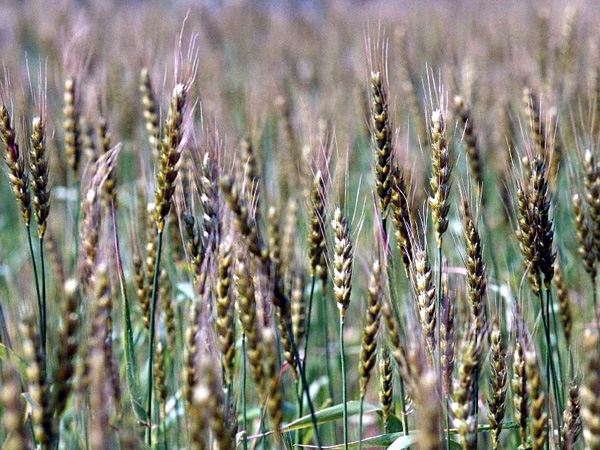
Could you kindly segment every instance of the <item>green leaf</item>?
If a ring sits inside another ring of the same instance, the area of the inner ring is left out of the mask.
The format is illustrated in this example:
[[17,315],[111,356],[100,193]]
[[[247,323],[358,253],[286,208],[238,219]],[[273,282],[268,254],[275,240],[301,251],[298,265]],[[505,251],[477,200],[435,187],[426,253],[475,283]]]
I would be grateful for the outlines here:
[[124,328],[124,341],[126,365],[126,381],[134,412],[139,421],[145,423],[149,422],[148,414],[143,406],[143,402],[137,377],[138,370],[134,351],[133,328],[131,318],[130,307],[125,286],[124,276],[122,266],[114,206],[112,206],[112,213],[115,247],[115,252],[120,284],[120,289],[123,302],[124,314],[123,312]]
[[129,303],[126,295],[124,298],[124,310],[125,334],[124,339],[126,366],[126,379],[128,390],[132,403],[133,409],[139,421],[146,423],[149,422],[147,412],[143,406],[143,402],[138,381],[136,377],[137,369],[137,365],[133,348],[133,333],[131,320]]
[[[318,424],[322,424],[337,420],[343,417],[343,404],[338,404],[316,412],[315,417]],[[282,433],[288,432],[310,427],[312,426],[311,418],[310,414],[293,421],[281,428]],[[360,411],[360,401],[349,401],[347,404],[348,416],[358,415]],[[379,411],[381,408],[368,404],[364,404],[364,413]]]
[[462,447],[458,441],[457,438],[453,437],[454,438],[450,438],[449,442],[449,446],[450,450],[461,450],[462,448]]
[[[343,404],[339,404],[321,410],[316,412],[315,415],[316,420],[319,425],[334,421],[343,418]],[[310,413],[289,423],[280,428],[281,433],[287,433],[298,430],[312,427],[312,423]],[[360,410],[360,401],[350,401],[347,403],[348,417],[359,414]],[[365,403],[363,413],[375,412],[380,411],[379,407]],[[272,434],[272,430],[265,433],[249,436],[248,439],[258,439]]]
[[[403,431],[403,426],[400,418],[399,418],[395,415],[390,414],[388,417],[388,431],[391,433],[399,432]],[[377,411],[378,416],[382,419],[382,415],[381,411]]]

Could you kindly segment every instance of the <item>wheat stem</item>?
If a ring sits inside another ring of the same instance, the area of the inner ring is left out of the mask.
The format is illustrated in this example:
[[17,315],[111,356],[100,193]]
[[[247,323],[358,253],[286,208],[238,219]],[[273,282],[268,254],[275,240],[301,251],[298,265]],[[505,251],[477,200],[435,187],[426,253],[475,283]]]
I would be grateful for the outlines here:
[[[295,385],[295,390],[297,405],[298,414],[298,418],[302,417],[303,411],[303,394],[302,387],[300,384],[300,380],[297,379]],[[295,433],[296,446],[300,446],[302,437],[301,434],[301,430],[297,430],[296,435]]]
[[165,232],[159,230],[157,238],[158,240],[156,263],[154,270],[152,294],[151,303],[149,345],[148,379],[148,413],[149,427],[147,439],[148,445],[152,447],[152,398],[153,384],[152,375],[154,359],[154,346],[155,324],[156,307],[159,271],[163,239],[163,233]]
[[401,419],[403,428],[403,432],[405,436],[409,436],[409,431],[407,415],[405,400],[405,394],[404,381],[402,376],[399,377],[400,385],[400,392],[401,400],[400,402],[402,418]]
[[42,307],[43,316],[42,317],[43,328],[42,337],[42,352],[45,358],[46,352],[46,341],[47,319],[46,293],[45,270],[44,254],[43,243],[43,237],[39,237],[39,246],[41,266],[41,285]]
[[[549,313],[552,317],[553,324],[555,332],[555,339],[558,344],[558,329],[559,330],[554,309],[553,297],[551,292],[551,288],[546,289],[547,303],[547,307],[550,311]],[[561,381],[558,385],[560,397],[559,398],[559,404],[562,411],[564,408],[563,400],[562,383],[563,370],[562,367],[562,359],[560,353],[560,349],[558,345],[557,345],[555,349],[557,355],[558,371],[558,375]]]
[[326,295],[326,283],[322,282],[322,292],[320,304],[321,319],[323,343],[325,351],[327,383],[328,389],[328,395],[332,403],[335,404],[334,395],[334,391],[332,383],[332,375],[330,354],[329,345],[329,326],[328,309]]
[[344,321],[345,315],[343,310],[341,310],[339,323],[340,325],[340,357],[341,365],[342,385],[343,419],[343,430],[344,450],[349,450],[348,441],[348,423],[347,400],[347,388],[345,366],[345,360],[344,337],[343,333],[344,327]]
[[[438,241],[438,279],[436,297],[436,308],[435,312],[436,318],[436,341],[438,344],[436,350],[437,362],[439,370],[439,389],[442,393],[442,374],[441,351],[441,347],[439,343],[441,342],[441,334],[440,330],[441,322],[441,313],[440,315],[441,307],[442,283],[442,241],[443,237],[440,234]],[[449,438],[447,432],[444,441],[444,449],[449,450]],[[449,413],[449,409],[446,401],[445,415],[447,423],[450,423]]]
[[[558,428],[560,431],[560,410],[558,388],[558,381],[553,360],[553,355],[550,334],[549,311],[548,305],[549,303],[548,295],[545,303],[543,297],[543,293],[541,289],[539,294],[542,311],[542,317],[545,335],[546,345],[546,376],[549,385],[552,384],[552,389],[555,399],[555,404]],[[550,400],[550,388],[548,388],[548,399]],[[550,401],[548,403],[548,408],[550,408]],[[548,435],[553,435],[549,431]]]
[[296,343],[293,335],[293,331],[291,321],[287,321],[286,328],[291,345],[294,358],[298,363],[298,367],[304,392],[306,396],[309,409],[318,449],[322,450],[319,430],[315,414],[315,410],[310,395],[309,386],[307,382],[305,370],[299,355]]
[[247,370],[246,355],[246,336],[245,332],[242,332],[242,400],[241,398],[242,406],[242,411],[243,417],[242,421],[243,431],[243,450],[248,450],[247,429],[247,416],[246,393]]
[[38,276],[37,267],[35,259],[29,224],[26,227],[26,233],[27,235],[31,261],[33,269],[35,280],[36,290],[37,296],[38,306],[40,317],[40,335],[42,347],[42,351],[45,359],[45,352],[46,348],[45,343],[44,313],[44,311],[41,297]]
[[316,281],[316,276],[312,274],[311,281],[311,287],[308,305],[307,308],[306,327],[306,331],[304,339],[304,355],[302,362],[303,366],[305,366],[307,357],[307,353],[310,330],[312,310],[314,292]]
[[364,395],[360,396],[359,418],[359,450],[362,450],[363,427],[363,421],[364,401]]

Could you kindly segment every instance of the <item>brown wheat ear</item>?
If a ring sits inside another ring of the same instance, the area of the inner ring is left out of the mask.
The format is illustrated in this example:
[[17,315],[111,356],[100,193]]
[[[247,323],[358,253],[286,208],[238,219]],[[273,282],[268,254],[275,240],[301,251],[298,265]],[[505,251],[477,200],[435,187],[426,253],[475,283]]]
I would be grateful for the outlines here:
[[522,98],[526,113],[533,136],[535,144],[536,156],[541,157],[545,155],[547,147],[546,138],[546,132],[544,123],[542,120],[538,97],[532,89],[525,87],[522,94]]
[[164,317],[165,329],[167,339],[167,343],[171,349],[175,348],[176,343],[177,323],[175,307],[172,301],[172,285],[167,270],[161,269],[159,277],[160,278],[159,287],[159,297]]
[[487,286],[487,281],[486,268],[483,259],[483,250],[480,237],[469,201],[465,198],[463,201],[463,208],[464,236],[467,252],[467,256],[465,264],[467,271],[467,288],[469,297],[470,313],[470,318],[475,327],[475,331],[477,335],[482,334],[485,330],[486,321],[484,313],[484,304],[486,296]]
[[325,205],[325,197],[326,193],[324,180],[320,171],[318,171],[313,180],[310,195],[310,220],[308,238],[308,252],[311,276],[315,277],[320,280],[324,286],[327,276],[327,267],[325,257],[325,250],[326,244],[324,228],[326,210]]
[[581,390],[581,399],[582,407],[581,414],[583,426],[583,434],[586,445],[586,449],[593,450],[600,450],[600,424],[598,420],[600,413],[600,358],[598,352],[598,332],[596,328],[595,330],[586,330],[584,337],[584,347],[587,353],[585,372],[585,380]]
[[33,195],[33,207],[34,213],[38,226],[38,237],[43,238],[46,230],[48,217],[50,206],[50,193],[48,187],[49,164],[46,157],[45,134],[45,129],[41,117],[34,117],[32,124],[33,132],[31,136],[30,163],[30,169],[32,177],[31,184]]
[[582,163],[584,175],[583,179],[585,192],[585,199],[588,207],[589,219],[587,224],[597,259],[600,252],[600,166],[592,150],[586,149]]
[[231,268],[232,264],[231,243],[227,241],[221,244],[217,261],[217,265],[216,306],[217,317],[215,321],[217,336],[222,356],[222,361],[225,383],[228,388],[232,385],[235,355],[235,331],[234,322],[235,312],[231,287]]
[[463,450],[475,450],[477,447],[477,422],[478,420],[475,407],[478,401],[477,394],[480,349],[479,336],[475,334],[475,329],[473,326],[469,331],[460,351],[460,356],[458,374],[453,387],[453,396],[450,408],[453,414],[454,418],[453,422],[458,431],[460,438],[461,446]]
[[527,441],[527,423],[529,415],[529,401],[527,389],[527,375],[525,367],[524,352],[521,341],[517,337],[513,354],[513,377],[511,382],[512,390],[512,397],[514,409],[514,414],[515,420],[519,426],[522,447],[526,449]]
[[277,353],[277,348],[274,331],[269,327],[263,331],[263,339],[265,351],[265,368],[267,396],[267,409],[271,419],[271,427],[275,434],[275,438],[278,446],[283,446],[283,439],[280,432],[280,428],[283,421],[283,399],[279,384],[279,370],[276,357]]
[[59,332],[59,341],[61,344],[58,349],[57,359],[58,363],[55,374],[53,378],[55,384],[54,391],[51,398],[51,408],[55,415],[54,431],[58,432],[60,418],[66,407],[69,396],[72,390],[75,372],[75,361],[79,347],[78,336],[79,327],[80,329],[78,282],[74,279],[69,279],[66,283],[63,290],[65,296],[63,314],[63,322]]
[[367,318],[363,329],[361,350],[358,368],[360,391],[361,398],[365,396],[367,387],[371,373],[376,361],[377,339],[377,333],[379,328],[382,290],[381,269],[379,261],[375,260],[372,265],[370,281],[369,281],[367,301]]
[[384,343],[381,347],[379,362],[379,396],[381,405],[382,419],[383,425],[386,432],[389,430],[389,423],[390,415],[394,413],[393,396],[393,374],[390,356],[386,345]]
[[244,263],[240,262],[236,265],[235,271],[236,275],[237,305],[239,313],[239,317],[247,343],[247,355],[249,364],[251,368],[254,380],[256,384],[260,399],[264,399],[266,390],[265,385],[265,378],[263,364],[263,358],[262,335],[261,330],[258,326],[256,301],[254,285],[252,280]]
[[455,297],[449,293],[448,286],[448,276],[445,272],[442,276],[442,290],[440,298],[441,315],[440,334],[440,352],[442,376],[442,384],[444,395],[450,396],[452,393],[452,379],[455,363],[455,341],[454,337],[455,331]]
[[195,391],[198,385],[199,375],[196,366],[196,362],[198,355],[198,343],[199,321],[201,306],[201,302],[195,301],[191,307],[191,312],[189,322],[184,337],[185,343],[183,359],[183,397],[188,407],[193,405]]
[[299,209],[297,199],[291,198],[287,202],[281,240],[281,273],[285,278],[287,284],[292,284],[293,275],[297,254],[296,241],[295,243],[298,227],[298,215]]
[[333,282],[334,286],[334,295],[341,316],[344,316],[350,300],[352,280],[353,250],[350,236],[348,223],[346,219],[343,215],[340,208],[336,208],[332,224],[334,232]]
[[269,256],[263,241],[259,233],[257,224],[250,214],[247,202],[240,195],[239,191],[235,185],[235,181],[233,176],[221,178],[220,183],[221,189],[225,195],[225,198],[234,215],[234,220],[237,230],[245,239],[245,243],[249,252],[255,256],[264,264],[268,264]]
[[531,208],[536,219],[536,231],[537,245],[539,253],[539,268],[544,276],[544,281],[546,289],[550,289],[550,285],[554,274],[554,262],[557,254],[553,251],[553,242],[554,234],[552,221],[550,217],[550,204],[551,202],[548,183],[548,171],[546,163],[542,158],[535,158],[532,165],[531,186]]
[[200,228],[198,222],[192,214],[185,212],[183,215],[183,223],[186,240],[186,246],[190,263],[191,274],[192,274],[194,286],[197,292],[202,294],[205,280],[206,280],[206,273],[204,269],[204,264],[207,253],[204,243],[202,241]]
[[527,377],[527,384],[528,394],[531,401],[530,414],[530,422],[531,444],[532,450],[542,450],[548,438],[548,432],[547,427],[548,417],[545,411],[545,396],[541,385],[541,381],[537,358],[536,351],[530,350],[525,352],[525,361]]
[[12,126],[10,114],[5,106],[1,104],[0,109],[0,136],[6,148],[6,152],[4,158],[9,170],[9,180],[12,185],[12,189],[24,220],[25,226],[29,226],[31,214],[31,199],[29,191],[29,179],[25,169],[25,163],[22,155],[19,150],[15,132]]
[[183,136],[183,122],[186,103],[188,95],[188,87],[183,84],[177,84],[173,90],[171,103],[165,124],[163,138],[160,145],[159,158],[159,169],[157,173],[155,196],[155,219],[158,231],[163,232],[165,225],[165,221],[171,208],[172,199],[175,189],[175,183],[178,172],[178,163],[181,155],[180,146]]
[[[116,208],[118,207],[117,196],[117,181],[115,168],[109,173],[109,174],[105,183],[103,193],[103,202],[104,208],[107,213],[111,210],[112,204]],[[111,134],[108,129],[108,123],[106,117],[100,117],[98,123],[98,136],[101,154],[107,153],[111,147]]]
[[372,138],[375,151],[375,156],[376,160],[375,167],[376,189],[379,199],[379,205],[382,217],[387,217],[387,210],[390,200],[390,178],[392,166],[392,153],[393,147],[392,142],[393,130],[391,124],[387,87],[387,81],[384,77],[384,73],[380,71],[371,72],[370,80],[372,97],[371,119],[372,125]]
[[300,273],[293,276],[290,299],[291,305],[291,312],[292,328],[295,342],[297,346],[301,345],[305,337],[306,333],[307,307],[304,295],[304,290],[305,282],[301,273]]
[[[483,193],[483,168],[481,158],[481,154],[478,143],[477,135],[475,134],[471,110],[465,103],[461,96],[455,96],[454,101],[455,110],[460,122],[461,127],[464,129],[463,138],[463,142],[466,152],[472,176],[477,186],[478,192]],[[484,197],[482,195],[482,202]]]
[[199,181],[198,186],[199,186],[200,198],[203,212],[202,216],[203,232],[203,238],[208,249],[212,251],[217,247],[220,234],[220,229],[221,225],[220,218],[220,202],[219,191],[217,187],[218,182],[217,175],[218,169],[214,160],[208,152],[204,156],[201,164]]
[[583,206],[581,196],[577,193],[573,195],[571,203],[573,208],[575,229],[577,234],[578,242],[578,252],[583,262],[584,268],[593,282],[595,282],[597,271],[597,253],[595,248],[594,237],[590,228],[591,222],[589,217]]
[[427,251],[423,249],[416,249],[412,263],[412,281],[413,289],[416,299],[417,311],[423,334],[425,338],[430,357],[432,357],[436,348],[436,291],[432,279],[432,273],[428,257]]
[[64,120],[63,124],[64,130],[65,152],[67,156],[67,161],[75,180],[79,180],[79,165],[81,157],[81,141],[80,134],[79,113],[76,100],[76,82],[73,77],[69,77],[65,80],[64,89],[64,103],[63,110]]
[[445,123],[442,111],[438,109],[433,112],[431,120],[431,131],[432,153],[431,157],[432,165],[430,183],[431,191],[429,199],[429,205],[432,211],[433,222],[436,233],[438,247],[440,247],[442,242],[442,236],[448,228],[448,216],[450,205],[448,199],[450,191],[450,180],[451,170],[449,148],[447,144]]
[[519,247],[524,259],[524,263],[529,281],[535,294],[539,293],[541,289],[541,282],[539,268],[539,255],[537,254],[535,228],[535,219],[529,207],[530,203],[529,199],[529,195],[525,188],[519,187],[516,192],[518,213],[519,216],[517,221],[518,227],[516,234],[519,241]]
[[573,319],[571,303],[569,293],[563,277],[562,271],[557,261],[555,264],[555,274],[554,278],[557,290],[559,302],[560,318],[568,349],[571,348],[571,335],[573,323]]
[[94,293],[95,301],[92,313],[92,327],[91,346],[90,355],[99,349],[102,352],[104,360],[103,364],[106,368],[105,375],[108,382],[108,389],[106,392],[113,404],[118,416],[120,413],[121,405],[120,401],[121,397],[121,390],[118,364],[114,356],[114,352],[112,340],[113,330],[113,299],[106,265],[103,263],[98,265],[93,276],[94,282]]
[[150,74],[147,68],[143,68],[140,73],[140,82],[139,89],[142,96],[142,104],[144,109],[143,114],[146,129],[148,133],[148,138],[150,146],[155,157],[158,159],[159,121],[157,107]]
[[577,383],[572,381],[569,385],[568,391],[567,406],[563,413],[563,425],[560,431],[561,435],[561,442],[564,450],[569,450],[573,448],[579,437],[582,429],[581,414],[580,387]]
[[410,262],[413,256],[412,241],[414,235],[412,221],[410,213],[410,204],[408,196],[408,187],[404,171],[396,167],[392,174],[390,203],[392,215],[392,221],[396,229],[395,234],[398,248],[400,252],[407,277],[410,276]]
[[161,420],[165,420],[166,416],[166,406],[168,395],[168,390],[166,377],[166,366],[165,349],[162,341],[160,339],[156,346],[156,355],[154,365],[155,383],[157,394],[157,398],[160,409],[160,416]]
[[33,427],[33,431],[36,441],[42,445],[49,445],[52,439],[52,413],[50,407],[50,387],[45,367],[46,363],[40,344],[40,337],[35,328],[33,317],[29,316],[25,320],[21,325],[21,333],[25,337],[24,348],[25,357],[28,363],[27,372],[27,376],[29,380],[29,392],[34,404],[31,416]]
[[501,327],[498,320],[494,322],[491,334],[490,376],[490,395],[488,401],[489,412],[488,417],[492,431],[492,438],[494,449],[500,449],[500,434],[502,429],[506,408],[507,379],[508,373],[507,369],[505,344],[503,340]]
[[240,145],[242,153],[242,162],[244,163],[243,172],[245,176],[245,181],[244,179],[246,197],[248,202],[255,200],[255,209],[257,213],[260,211],[261,185],[261,180],[259,166],[257,159],[256,150],[249,140],[243,139]]

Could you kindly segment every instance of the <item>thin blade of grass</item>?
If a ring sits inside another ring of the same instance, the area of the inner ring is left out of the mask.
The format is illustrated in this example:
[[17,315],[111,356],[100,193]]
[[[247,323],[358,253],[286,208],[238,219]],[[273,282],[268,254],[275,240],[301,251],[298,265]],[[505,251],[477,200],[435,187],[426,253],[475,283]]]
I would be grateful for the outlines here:
[[[363,439],[362,441],[363,447],[385,447],[394,450],[408,449],[415,444],[418,430],[413,430],[410,435],[406,436],[403,432],[397,432],[379,435]],[[453,436],[448,443],[451,450],[457,450],[461,449],[461,445]],[[330,446],[322,446],[323,449],[333,450],[344,449],[344,443]],[[514,422],[510,422],[503,425],[503,429],[509,429],[518,428],[518,424]],[[478,433],[490,431],[491,427],[487,424],[478,426]],[[349,448],[358,448],[360,442],[358,441],[348,443]],[[450,434],[455,435],[458,433],[458,429],[449,429]],[[317,448],[313,445],[301,445],[298,447],[307,448]],[[354,404],[359,402],[350,402]],[[373,410],[377,411],[377,407]]]
[[118,232],[114,204],[111,207],[113,226],[115,254],[121,294],[123,300],[124,336],[124,341],[126,365],[126,382],[133,409],[139,421],[143,423],[149,423],[148,416],[143,404],[140,387],[136,375],[138,371],[134,350],[133,330],[130,312],[130,307],[125,286],[125,280],[122,265],[118,236]]
[[[398,450],[407,449],[414,445],[416,436],[412,435],[406,436],[402,433],[389,433],[363,439],[362,442],[363,446],[368,447],[385,447],[394,450]],[[335,450],[344,448],[344,443],[331,446],[323,446],[323,449]],[[348,442],[348,448],[358,448],[360,441]],[[310,445],[301,445],[302,448],[316,448],[316,446]]]

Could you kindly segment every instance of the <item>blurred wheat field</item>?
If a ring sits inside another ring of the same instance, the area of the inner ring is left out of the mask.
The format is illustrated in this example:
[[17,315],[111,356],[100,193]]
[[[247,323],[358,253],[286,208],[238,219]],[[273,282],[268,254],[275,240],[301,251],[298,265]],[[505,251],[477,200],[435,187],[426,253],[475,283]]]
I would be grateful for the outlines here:
[[5,449],[369,449],[600,449],[600,370],[597,265],[600,258],[600,62],[599,5],[591,1],[407,2],[323,1],[303,2],[86,2],[5,2],[0,5],[0,148],[5,176],[0,184],[0,441]]

